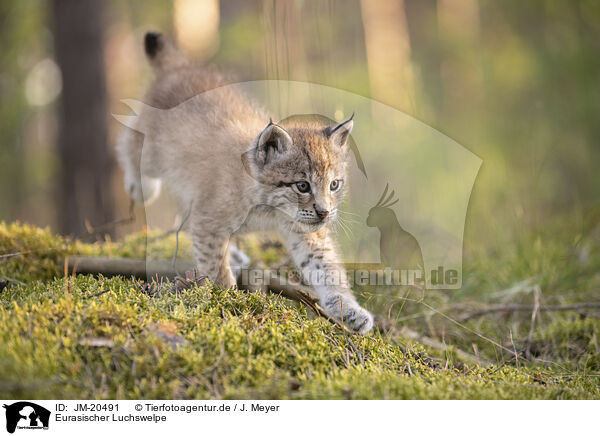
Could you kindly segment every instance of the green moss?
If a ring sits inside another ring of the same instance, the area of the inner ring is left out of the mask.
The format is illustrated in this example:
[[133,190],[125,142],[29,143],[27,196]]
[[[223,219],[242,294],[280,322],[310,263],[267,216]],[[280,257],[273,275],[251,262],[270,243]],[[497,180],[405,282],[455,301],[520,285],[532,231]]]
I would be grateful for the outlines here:
[[[192,288],[178,295],[165,293],[153,298],[141,292],[137,282],[128,279],[85,276],[64,277],[60,265],[63,256],[76,253],[141,256],[145,251],[145,236],[134,236],[121,243],[83,244],[55,236],[48,231],[26,226],[1,224],[1,253],[23,252],[18,261],[15,256],[2,258],[0,273],[25,283],[13,283],[0,294],[0,397],[7,398],[347,398],[354,399],[403,398],[600,398],[597,377],[590,377],[598,364],[596,334],[598,325],[590,319],[544,329],[534,343],[549,339],[565,360],[573,358],[568,344],[578,343],[588,351],[577,356],[568,374],[560,369],[507,362],[486,368],[468,365],[402,338],[389,338],[376,333],[366,337],[347,335],[336,327],[280,297],[205,286]],[[173,240],[160,240],[166,254]],[[399,339],[406,347],[395,345]]]
[[577,314],[567,317],[562,317],[540,331],[532,344],[532,352],[541,356],[551,355],[563,365],[585,372],[600,372],[600,346],[599,342],[600,330],[600,320],[592,318],[579,319]]
[[8,278],[21,281],[29,281],[33,279],[48,279],[58,274],[61,260],[67,255],[75,252],[73,247],[68,244],[65,238],[55,235],[48,229],[42,229],[19,223],[8,224],[0,222],[0,271],[0,278]]

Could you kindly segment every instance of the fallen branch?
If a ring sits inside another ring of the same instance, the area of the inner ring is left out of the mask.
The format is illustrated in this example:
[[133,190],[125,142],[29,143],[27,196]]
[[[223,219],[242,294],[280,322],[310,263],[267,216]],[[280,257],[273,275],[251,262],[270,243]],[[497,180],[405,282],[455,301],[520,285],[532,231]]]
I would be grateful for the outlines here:
[[76,256],[72,256],[67,259],[68,273],[95,274],[101,274],[105,276],[112,276],[121,275],[127,277],[131,276],[145,280],[149,277],[153,277],[158,276],[173,279],[177,276],[177,270],[187,271],[194,268],[194,264],[189,261],[177,261],[174,269],[171,261],[161,260],[152,260],[116,258]]
[[[320,305],[318,299],[302,289],[299,289],[288,284],[281,280],[280,277],[276,275],[272,277],[267,277],[267,280],[259,287],[269,291],[269,292],[277,295],[281,295],[287,298],[301,303],[308,307],[317,315],[326,319],[333,324],[350,333],[350,331],[347,327],[337,320],[329,316],[326,312]],[[248,287],[243,286],[242,289],[253,290]]]
[[[512,305],[495,306],[465,314],[459,319],[464,322],[465,321],[492,313],[505,312],[514,312],[519,311],[532,312],[536,306],[532,304],[510,304]],[[583,303],[578,303],[569,305],[555,306],[539,306],[536,311],[576,311],[584,309],[595,308],[600,309],[600,302],[585,302]]]

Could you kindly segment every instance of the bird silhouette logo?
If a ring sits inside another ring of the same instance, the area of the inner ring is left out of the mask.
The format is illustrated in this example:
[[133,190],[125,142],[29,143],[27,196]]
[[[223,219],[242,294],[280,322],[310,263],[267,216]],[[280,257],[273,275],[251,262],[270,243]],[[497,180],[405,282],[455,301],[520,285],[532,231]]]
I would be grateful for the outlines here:
[[391,207],[397,203],[400,199],[394,199],[395,190],[388,194],[389,184],[386,184],[384,191],[376,205],[371,208],[366,221],[366,225],[370,227],[377,227],[380,233],[380,261],[384,266],[399,270],[422,270],[424,265],[422,252],[419,244],[414,236],[402,228],[394,211]]

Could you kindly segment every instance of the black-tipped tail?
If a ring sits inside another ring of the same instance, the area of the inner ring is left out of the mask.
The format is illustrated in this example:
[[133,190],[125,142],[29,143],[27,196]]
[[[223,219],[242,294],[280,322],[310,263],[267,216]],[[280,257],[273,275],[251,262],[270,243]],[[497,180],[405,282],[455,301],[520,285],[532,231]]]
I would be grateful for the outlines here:
[[187,61],[183,55],[178,51],[176,47],[163,37],[162,33],[156,32],[149,32],[145,34],[144,43],[144,49],[150,64],[157,69],[163,71],[178,68],[187,64]]
[[158,52],[160,51],[164,44],[162,34],[158,32],[148,32],[145,34],[144,45],[145,51],[147,56],[151,59],[155,58]]

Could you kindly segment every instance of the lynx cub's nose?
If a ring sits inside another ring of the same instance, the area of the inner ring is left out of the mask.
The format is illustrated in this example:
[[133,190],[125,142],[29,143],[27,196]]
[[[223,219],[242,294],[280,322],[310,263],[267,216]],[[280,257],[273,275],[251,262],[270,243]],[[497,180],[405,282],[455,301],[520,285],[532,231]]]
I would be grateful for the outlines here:
[[314,205],[315,211],[318,217],[322,219],[326,218],[329,214],[329,212],[330,211],[319,208],[317,205]]

